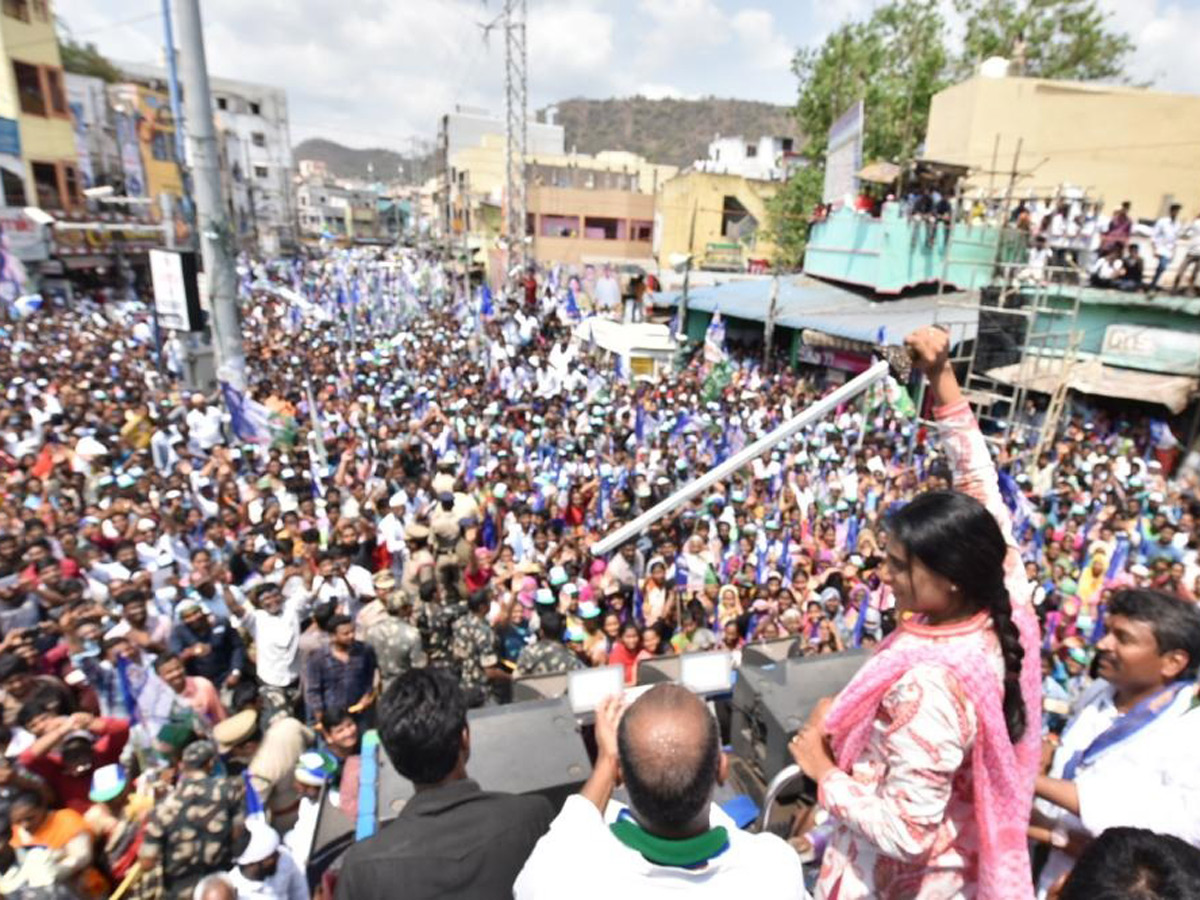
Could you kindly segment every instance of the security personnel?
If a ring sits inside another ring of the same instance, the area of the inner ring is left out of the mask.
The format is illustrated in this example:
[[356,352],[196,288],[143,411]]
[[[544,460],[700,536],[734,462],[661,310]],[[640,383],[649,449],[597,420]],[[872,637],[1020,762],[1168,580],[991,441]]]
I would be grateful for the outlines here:
[[427,660],[420,631],[410,621],[413,611],[412,599],[403,591],[396,590],[389,593],[384,600],[387,614],[383,619],[375,622],[367,630],[365,640],[375,652],[384,692],[393,680],[411,669],[425,667]]
[[438,668],[454,668],[454,659],[450,650],[451,631],[454,619],[453,610],[442,602],[439,597],[439,586],[432,580],[420,584],[419,596],[414,609],[414,618],[426,655],[428,667]]
[[563,631],[563,622],[561,614],[552,608],[539,612],[539,623],[538,640],[523,649],[517,661],[516,675],[520,676],[557,673],[563,673],[582,668],[582,664],[578,657],[561,642]]
[[500,666],[498,639],[486,619],[491,600],[486,589],[472,593],[467,601],[467,613],[454,623],[452,634],[452,651],[459,668],[460,681],[470,707],[476,707],[495,700],[492,682],[507,679],[508,675]]
[[434,558],[429,549],[428,542],[430,532],[428,527],[415,523],[407,526],[405,530],[405,541],[408,552],[401,580],[401,588],[414,603],[418,597],[421,584],[427,581],[432,582],[434,577]]
[[460,594],[461,570],[457,548],[462,533],[455,507],[455,495],[449,491],[443,491],[438,496],[438,503],[430,513],[429,517],[433,543],[436,575],[438,583],[448,590]]

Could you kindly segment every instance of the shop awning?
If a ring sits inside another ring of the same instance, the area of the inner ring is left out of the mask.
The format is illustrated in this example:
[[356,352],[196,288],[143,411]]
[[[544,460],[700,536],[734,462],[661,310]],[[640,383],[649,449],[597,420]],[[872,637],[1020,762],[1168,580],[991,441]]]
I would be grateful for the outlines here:
[[877,161],[869,164],[859,171],[857,177],[861,180],[874,183],[889,184],[897,180],[901,173],[901,168],[896,164],[884,161]]
[[[1200,385],[1194,377],[1154,373],[1108,365],[1095,358],[1074,363],[1069,372],[1069,387],[1081,393],[1145,402],[1159,403],[1175,414],[1184,410]],[[1062,360],[1043,360],[1035,366],[1028,366],[1023,380],[1020,363],[989,370],[987,376],[1001,382],[1048,394],[1055,390],[1062,377]]]

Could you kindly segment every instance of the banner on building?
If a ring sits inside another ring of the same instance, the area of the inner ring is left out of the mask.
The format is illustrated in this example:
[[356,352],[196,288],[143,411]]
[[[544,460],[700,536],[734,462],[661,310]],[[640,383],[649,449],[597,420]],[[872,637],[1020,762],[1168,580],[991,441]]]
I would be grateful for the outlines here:
[[132,197],[144,196],[146,191],[146,181],[136,123],[133,116],[125,113],[117,113],[116,118],[117,139],[125,182],[125,195]]
[[1123,324],[1113,324],[1106,327],[1101,353],[1101,360],[1108,364],[1155,372],[1192,375],[1200,370],[1200,334],[1167,329]]
[[859,100],[832,125],[828,135],[823,195],[823,203],[834,203],[857,195],[858,187],[857,172],[863,167],[864,101]]
[[21,158],[21,148],[18,124],[17,120],[0,117],[0,155]]
[[22,207],[0,206],[0,244],[5,252],[11,254],[23,262],[43,261],[49,258],[50,250],[45,228],[39,225],[29,218]]

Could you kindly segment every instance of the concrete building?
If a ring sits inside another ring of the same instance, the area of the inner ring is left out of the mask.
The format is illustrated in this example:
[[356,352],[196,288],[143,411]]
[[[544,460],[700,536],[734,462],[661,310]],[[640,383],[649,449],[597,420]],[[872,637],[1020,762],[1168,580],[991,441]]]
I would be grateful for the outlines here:
[[562,263],[571,266],[601,263],[628,264],[653,268],[652,243],[654,208],[654,195],[618,188],[583,188],[533,184],[528,188],[527,205],[533,257],[540,264]]
[[34,205],[53,211],[66,211],[81,207],[82,197],[75,138],[58,48],[54,18],[49,0],[5,0],[0,11],[0,40],[5,58],[0,77],[0,189],[3,193],[3,205],[11,207]]
[[1113,85],[1070,82],[1005,76],[1000,66],[989,75],[980,74],[934,95],[923,153],[927,158],[969,166],[978,173],[971,176],[970,187],[1002,194],[1008,178],[985,174],[989,168],[1009,169],[1019,140],[1023,141],[1018,170],[1035,173],[1017,178],[1015,195],[1046,197],[1065,186],[1085,190],[1090,198],[1102,199],[1107,213],[1128,199],[1136,218],[1153,220],[1172,202],[1182,203],[1189,218],[1200,208],[1200,96]]
[[[175,124],[166,93],[136,82],[129,82],[109,86],[108,101],[115,122],[118,148],[124,167],[123,190],[117,191],[131,197],[144,197],[156,201],[165,194],[175,198],[183,197],[183,182],[175,151]],[[157,201],[147,207],[152,217],[158,217],[160,209]]]
[[[486,135],[505,135],[505,121],[501,118],[490,114],[485,110],[457,105],[454,112],[443,115],[439,127],[439,145],[451,158],[461,150],[478,146]],[[561,125],[531,121],[527,124],[527,155],[562,154],[564,147],[564,130]]]
[[[294,243],[297,237],[292,152],[286,91],[281,88],[215,77],[210,79],[222,169],[223,191],[233,226],[244,245],[258,244],[266,253]],[[116,63],[131,81],[165,92],[167,75],[164,66],[135,63]]]
[[661,267],[672,265],[672,259],[691,254],[696,268],[730,271],[764,268],[773,258],[776,249],[761,233],[767,222],[766,204],[779,188],[779,182],[755,180],[736,175],[718,174],[688,169],[663,184],[658,194],[654,217],[654,254]]
[[707,159],[698,161],[693,165],[695,169],[709,173],[737,175],[754,180],[781,181],[786,179],[800,159],[794,150],[794,141],[791,137],[768,136],[761,137],[756,141],[748,141],[740,136],[722,136],[718,134],[709,146]]

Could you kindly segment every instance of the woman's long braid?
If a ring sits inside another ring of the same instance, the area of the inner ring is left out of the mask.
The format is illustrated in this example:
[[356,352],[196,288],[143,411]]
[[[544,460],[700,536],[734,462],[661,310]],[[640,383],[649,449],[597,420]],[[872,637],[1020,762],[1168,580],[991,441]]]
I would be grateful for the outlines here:
[[1011,741],[1016,744],[1024,735],[1027,725],[1027,715],[1020,684],[1020,678],[1025,652],[1021,643],[1018,629],[1012,618],[1011,600],[1007,589],[1002,588],[991,600],[990,608],[993,624],[1001,647],[1005,668],[1003,707],[1008,732]]

